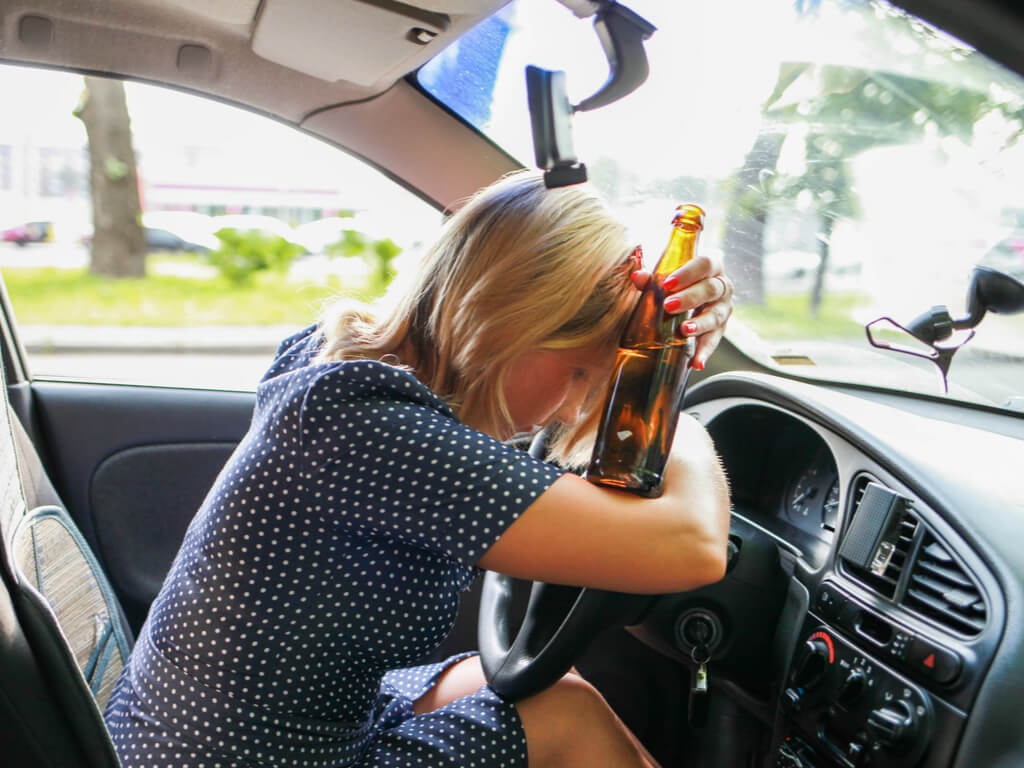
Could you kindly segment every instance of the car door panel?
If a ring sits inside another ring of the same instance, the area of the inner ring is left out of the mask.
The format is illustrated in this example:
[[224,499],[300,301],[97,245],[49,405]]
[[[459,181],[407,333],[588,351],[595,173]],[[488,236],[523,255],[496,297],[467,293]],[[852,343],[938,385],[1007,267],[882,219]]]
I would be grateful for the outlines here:
[[247,429],[255,397],[253,393],[36,381],[32,386],[36,433],[48,459],[48,470],[56,488],[109,575],[133,629],[137,632],[174,556],[187,527],[220,470]]

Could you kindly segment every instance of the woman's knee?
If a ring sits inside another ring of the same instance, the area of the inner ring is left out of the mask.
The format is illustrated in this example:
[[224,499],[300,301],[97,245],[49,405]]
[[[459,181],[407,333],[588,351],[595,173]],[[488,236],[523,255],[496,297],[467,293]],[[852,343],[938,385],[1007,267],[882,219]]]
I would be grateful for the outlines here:
[[596,688],[577,674],[569,673],[543,692],[517,703],[517,707],[525,732],[531,767],[559,764],[564,766],[568,755],[579,755],[584,742],[598,740],[616,726],[616,717]]
[[562,677],[557,683],[539,696],[550,696],[549,706],[558,706],[584,713],[597,714],[602,714],[609,709],[601,694],[594,686],[573,670]]
[[481,667],[479,657],[471,656],[456,663],[445,671],[430,690],[414,702],[414,714],[422,714],[433,711],[477,690],[486,682]]

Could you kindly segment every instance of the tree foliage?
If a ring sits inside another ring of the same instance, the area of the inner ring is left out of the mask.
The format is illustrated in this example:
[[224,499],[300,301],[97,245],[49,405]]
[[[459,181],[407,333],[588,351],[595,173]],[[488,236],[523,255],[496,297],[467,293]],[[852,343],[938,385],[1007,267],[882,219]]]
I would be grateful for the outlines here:
[[[763,104],[761,130],[741,169],[733,176],[724,250],[741,301],[763,302],[763,228],[771,211],[781,206],[796,206],[815,212],[820,221],[818,236],[820,260],[810,302],[812,315],[820,305],[833,228],[844,218],[858,218],[860,206],[854,192],[851,161],[863,152],[883,146],[909,144],[950,137],[971,145],[978,122],[997,114],[1008,127],[1004,147],[1016,143],[1024,132],[1024,105],[984,77],[987,69],[979,54],[953,45],[907,14],[891,8],[882,24],[872,17],[858,27],[872,50],[902,50],[913,66],[904,68],[922,76],[871,68],[796,61],[781,63],[773,89]],[[863,2],[848,2],[844,6],[848,14],[877,13]],[[796,170],[779,167],[780,155],[797,156]],[[816,13],[820,4],[812,3],[797,12]],[[783,143],[802,142],[793,153]]]

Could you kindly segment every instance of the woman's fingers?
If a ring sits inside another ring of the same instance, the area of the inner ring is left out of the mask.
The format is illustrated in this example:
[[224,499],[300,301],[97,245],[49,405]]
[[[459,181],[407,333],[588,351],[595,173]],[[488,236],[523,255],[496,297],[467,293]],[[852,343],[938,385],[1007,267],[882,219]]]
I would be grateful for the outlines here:
[[693,316],[679,326],[681,335],[696,337],[697,343],[695,356],[692,365],[698,370],[702,369],[724,334],[725,326],[732,313],[734,289],[732,282],[721,270],[721,265],[715,259],[709,258],[692,268],[689,274],[701,276],[696,283],[686,285],[680,282],[680,276],[686,277],[685,271],[693,262],[676,271],[666,282],[667,287],[686,286],[668,296],[665,301],[666,312],[676,314],[693,310]]
[[630,278],[634,286],[639,290],[643,290],[647,285],[651,277],[651,272],[639,269],[634,271],[630,274]]
[[[703,369],[707,361],[720,342],[724,334],[726,324],[733,311],[732,301],[719,301],[709,306],[690,321],[696,324],[697,346],[693,364],[697,370]],[[701,328],[709,328],[705,331]]]
[[[696,351],[693,366],[700,371],[720,342],[727,322],[733,311],[734,286],[723,270],[720,258],[714,255],[706,256],[700,255],[669,276],[663,284],[667,293],[664,304],[665,311],[670,314],[680,314],[693,310],[693,316],[679,326],[680,335],[696,337]],[[631,274],[631,279],[636,289],[643,290],[651,280],[651,273],[638,269]]]
[[724,273],[721,257],[717,253],[708,255],[704,254],[698,255],[674,272],[665,280],[664,285],[667,292],[674,292],[699,283],[710,278]]
[[[726,320],[731,312],[734,289],[732,282],[724,273],[717,273],[686,287],[671,293],[665,299],[664,306],[667,313],[674,314],[695,310],[698,315],[708,314],[705,310],[710,307],[723,306],[729,311],[711,313],[708,318]],[[699,332],[711,331],[715,326],[704,325]]]
[[667,295],[665,301],[665,308],[671,315],[692,310],[696,310],[707,305],[721,302],[730,303],[733,291],[731,282],[725,275],[719,274],[711,277]]

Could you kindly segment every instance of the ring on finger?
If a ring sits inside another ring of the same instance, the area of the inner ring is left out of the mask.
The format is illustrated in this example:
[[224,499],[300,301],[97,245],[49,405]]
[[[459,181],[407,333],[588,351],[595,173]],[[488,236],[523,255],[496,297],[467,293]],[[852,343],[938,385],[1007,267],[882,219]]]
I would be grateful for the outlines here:
[[716,298],[720,299],[725,298],[728,292],[728,287],[724,279],[721,275],[716,275],[712,278],[716,280],[721,284],[722,291],[719,297]]

